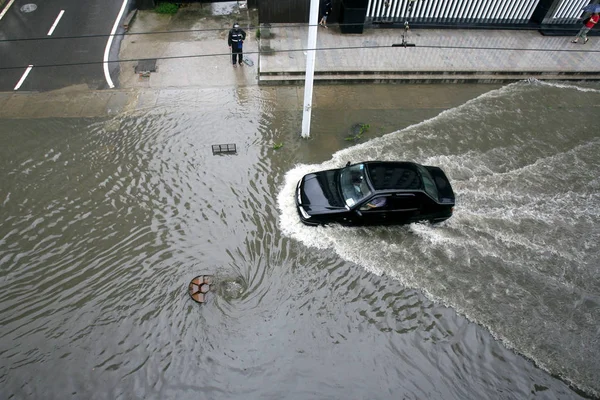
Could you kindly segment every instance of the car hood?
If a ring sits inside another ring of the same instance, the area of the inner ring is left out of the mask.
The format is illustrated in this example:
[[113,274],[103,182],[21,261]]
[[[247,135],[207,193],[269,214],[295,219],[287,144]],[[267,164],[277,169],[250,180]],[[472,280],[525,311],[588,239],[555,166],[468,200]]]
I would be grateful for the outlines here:
[[309,174],[304,176],[301,188],[300,199],[301,197],[301,204],[307,212],[314,213],[325,212],[327,211],[332,212],[346,209],[344,202],[340,195],[338,174],[340,170],[329,170]]

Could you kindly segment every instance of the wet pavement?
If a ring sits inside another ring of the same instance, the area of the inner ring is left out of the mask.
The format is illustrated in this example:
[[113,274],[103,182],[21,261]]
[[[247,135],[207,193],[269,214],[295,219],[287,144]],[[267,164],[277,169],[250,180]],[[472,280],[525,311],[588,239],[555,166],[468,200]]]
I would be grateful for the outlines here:
[[[397,29],[366,28],[362,34],[345,34],[340,32],[339,26],[331,25],[328,29],[318,28],[315,70],[315,81],[322,83],[397,83],[401,82],[422,83],[503,83],[532,78],[543,80],[600,80],[600,39],[592,37],[586,45],[570,43],[571,36],[545,36],[534,30],[496,30],[422,29],[409,31],[404,40],[416,47],[392,47],[402,43],[404,31]],[[186,7],[176,16],[167,18],[148,12],[139,12],[130,35],[125,37],[121,51],[121,59],[157,58],[158,71],[143,79],[132,73],[136,61],[122,63],[120,87],[137,88],[156,88],[190,86],[213,87],[228,85],[281,84],[303,84],[306,62],[308,27],[304,24],[274,24],[258,28],[258,19],[255,10],[239,9],[235,3],[231,3],[230,15],[213,15],[214,11],[197,4]],[[238,21],[248,34],[243,50],[255,65],[238,70],[231,67],[226,39],[228,31],[234,21]],[[172,31],[187,30],[187,32],[166,34],[141,34],[154,31]]]
[[[532,78],[542,80],[600,80],[600,38],[591,38],[586,45],[570,43],[571,36],[543,36],[537,31],[499,30],[421,29],[408,32],[407,41],[416,47],[396,46],[402,43],[402,29],[365,29],[363,34],[342,34],[337,26],[333,26],[328,29],[319,29],[315,70],[315,81],[334,82],[451,83],[505,83]],[[274,38],[262,40],[261,47],[268,41],[268,47],[275,52],[260,56],[260,81],[265,84],[302,83],[305,66],[304,50],[307,46],[308,27],[303,25],[291,26],[275,26],[270,29]]]
[[[132,88],[157,89],[180,87],[214,88],[219,87],[257,85],[257,68],[247,66],[233,69],[231,61],[230,52],[227,42],[227,35],[234,22],[238,22],[247,33],[244,49],[245,53],[257,53],[258,43],[250,26],[256,26],[258,20],[256,10],[240,9],[236,2],[230,3],[200,4],[196,3],[183,7],[175,16],[161,15],[151,12],[138,12],[130,30],[122,41],[120,59],[125,61],[120,63],[119,88]],[[156,59],[157,71],[145,77],[134,72],[139,59]]]
[[[257,39],[258,11],[239,7],[237,2],[209,4],[195,3],[181,8],[176,15],[163,15],[139,10],[121,44],[117,89],[91,92],[85,85],[75,86],[52,92],[0,92],[0,117],[11,118],[61,116],[101,116],[161,104],[162,99],[173,96],[172,90],[198,90],[263,85],[292,84],[303,85],[307,34],[308,27],[301,25],[273,25]],[[407,41],[415,43],[417,47],[390,47],[401,42],[403,30],[367,28],[362,34],[343,34],[333,24],[329,29],[319,28],[315,72],[315,83],[453,83],[458,82],[497,83],[528,79],[593,80],[600,79],[600,39],[593,36],[586,45],[570,43],[570,37],[543,36],[536,31],[488,30],[419,30],[408,32]],[[226,34],[234,22],[238,22],[247,31],[244,52],[254,65],[232,68]],[[140,60],[156,61],[156,71],[142,75],[136,69]]]

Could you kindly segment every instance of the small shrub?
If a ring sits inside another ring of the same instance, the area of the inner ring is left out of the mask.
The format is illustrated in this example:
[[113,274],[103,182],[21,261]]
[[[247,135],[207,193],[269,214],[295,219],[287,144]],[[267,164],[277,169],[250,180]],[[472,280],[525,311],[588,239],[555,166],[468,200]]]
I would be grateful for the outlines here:
[[367,124],[360,124],[354,127],[358,128],[358,132],[345,138],[346,141],[357,141],[361,139],[363,134],[367,132],[371,125]]
[[283,147],[283,142],[279,143],[274,143],[273,145],[273,149],[276,150],[277,150]]
[[256,38],[259,39],[260,39],[260,35],[261,33],[259,28],[257,28],[256,31]]
[[177,13],[178,9],[179,8],[177,4],[165,2],[161,2],[163,3],[158,3],[154,10],[156,13],[165,14],[173,14]]

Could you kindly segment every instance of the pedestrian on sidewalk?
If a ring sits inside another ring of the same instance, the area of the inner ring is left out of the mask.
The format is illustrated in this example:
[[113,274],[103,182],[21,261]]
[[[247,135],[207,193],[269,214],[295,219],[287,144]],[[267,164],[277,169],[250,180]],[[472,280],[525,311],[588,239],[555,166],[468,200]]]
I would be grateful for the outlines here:
[[332,5],[331,0],[324,0],[321,4],[321,17],[319,23],[319,25],[324,26],[322,27],[328,28],[327,25],[327,20],[328,16],[332,9]]
[[584,24],[576,36],[574,40],[572,40],[572,43],[577,43],[580,38],[584,40],[583,44],[587,43],[588,39],[587,34],[594,26],[600,20],[600,16],[599,13],[593,13],[590,17],[583,21]]
[[233,67],[236,67],[236,59],[240,66],[244,65],[243,64],[243,42],[246,37],[246,32],[240,28],[239,24],[236,22],[233,27],[229,32],[228,39],[228,44],[231,50],[232,54],[232,59]]

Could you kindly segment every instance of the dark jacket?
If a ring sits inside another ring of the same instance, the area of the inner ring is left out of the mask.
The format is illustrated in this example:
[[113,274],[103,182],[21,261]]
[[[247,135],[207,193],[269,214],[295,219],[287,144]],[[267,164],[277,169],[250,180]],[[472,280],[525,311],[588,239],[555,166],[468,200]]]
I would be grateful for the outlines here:
[[232,47],[232,49],[242,49],[243,41],[245,40],[246,36],[246,32],[240,28],[233,28],[229,31],[228,40],[228,45]]
[[332,2],[329,0],[325,0],[325,1],[321,3],[321,8],[320,12],[321,16],[327,15],[331,12],[332,8]]

